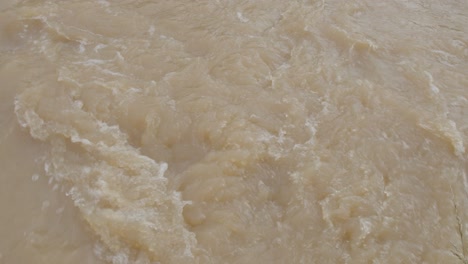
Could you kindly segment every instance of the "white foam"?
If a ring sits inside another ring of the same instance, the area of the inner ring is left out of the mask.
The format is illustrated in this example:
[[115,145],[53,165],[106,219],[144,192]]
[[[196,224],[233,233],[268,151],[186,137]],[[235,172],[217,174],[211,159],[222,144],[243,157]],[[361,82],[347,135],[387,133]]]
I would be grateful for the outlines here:
[[154,25],[151,25],[149,29],[148,30],[148,34],[149,32],[150,36],[153,36],[155,32],[155,28]]
[[108,63],[109,61],[97,59],[89,59],[85,61],[74,62],[73,64],[88,66],[102,65]]
[[109,7],[110,5],[110,3],[106,0],[100,0],[96,1],[99,2],[97,3],[103,7]]
[[78,52],[80,53],[84,53],[86,50],[85,43],[81,42],[80,43]]
[[98,53],[101,49],[108,47],[106,46],[108,45],[103,44],[99,44],[97,45],[96,45],[94,49],[93,48],[94,52]]
[[249,22],[249,19],[244,16],[243,13],[238,11],[237,13],[237,17],[240,21],[244,23]]
[[428,72],[426,71],[423,72],[428,76],[429,80],[429,84],[430,88],[433,93],[437,94],[441,91],[440,90],[434,83],[434,80],[432,75]]
[[82,109],[83,105],[84,105],[82,101],[80,100],[77,100],[73,101],[73,106],[77,108],[78,109]]
[[124,77],[127,76],[121,73],[117,72],[116,72],[106,69],[101,69],[101,72],[114,76]]
[[39,175],[37,174],[33,174],[32,177],[32,181],[37,181],[39,179]]

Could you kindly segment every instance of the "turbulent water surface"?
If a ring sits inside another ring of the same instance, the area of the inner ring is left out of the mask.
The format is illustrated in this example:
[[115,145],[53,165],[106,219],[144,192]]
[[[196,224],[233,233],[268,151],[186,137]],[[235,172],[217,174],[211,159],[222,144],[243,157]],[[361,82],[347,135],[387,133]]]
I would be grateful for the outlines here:
[[0,5],[0,263],[138,264],[161,263],[461,263],[468,258],[468,159],[468,3],[464,0],[350,0],[315,0],[306,1],[262,0],[248,1],[208,0],[29,1],[3,0]]

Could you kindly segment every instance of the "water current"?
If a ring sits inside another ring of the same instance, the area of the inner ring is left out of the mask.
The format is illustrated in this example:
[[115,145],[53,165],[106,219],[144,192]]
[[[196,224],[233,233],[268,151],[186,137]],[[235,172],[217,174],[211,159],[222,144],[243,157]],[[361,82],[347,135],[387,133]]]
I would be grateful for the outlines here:
[[238,0],[151,0],[71,0],[67,1],[3,0],[0,4],[0,264],[60,264],[239,263],[468,263],[468,2],[464,0],[348,0]]

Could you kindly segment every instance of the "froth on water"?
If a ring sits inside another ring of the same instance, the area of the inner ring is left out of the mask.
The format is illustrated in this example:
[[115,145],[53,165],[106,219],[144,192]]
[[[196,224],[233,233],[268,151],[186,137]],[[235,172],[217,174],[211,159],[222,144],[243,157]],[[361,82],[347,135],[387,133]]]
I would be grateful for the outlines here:
[[350,263],[466,263],[468,258],[467,150],[468,134],[468,6],[462,1],[320,1],[86,1],[7,1],[0,3],[0,215],[0,263]]

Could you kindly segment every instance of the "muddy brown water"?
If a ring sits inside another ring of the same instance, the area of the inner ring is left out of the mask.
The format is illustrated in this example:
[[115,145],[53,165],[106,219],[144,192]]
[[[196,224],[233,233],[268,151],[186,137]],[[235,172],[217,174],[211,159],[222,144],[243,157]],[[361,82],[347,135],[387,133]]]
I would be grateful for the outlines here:
[[98,264],[189,263],[462,263],[468,256],[468,165],[467,158],[468,126],[468,6],[466,1],[351,0],[295,1],[270,0],[248,1],[145,1],[25,1],[8,0],[0,2],[0,263],[94,263]]

